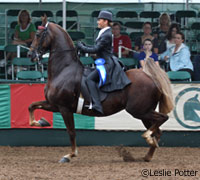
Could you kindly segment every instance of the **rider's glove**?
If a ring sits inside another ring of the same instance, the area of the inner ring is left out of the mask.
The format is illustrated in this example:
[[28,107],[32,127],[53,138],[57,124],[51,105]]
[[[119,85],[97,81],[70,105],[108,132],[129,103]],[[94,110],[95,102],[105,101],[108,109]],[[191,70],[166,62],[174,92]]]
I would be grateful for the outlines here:
[[76,46],[78,50],[81,50],[83,46],[84,46],[82,42],[78,41]]

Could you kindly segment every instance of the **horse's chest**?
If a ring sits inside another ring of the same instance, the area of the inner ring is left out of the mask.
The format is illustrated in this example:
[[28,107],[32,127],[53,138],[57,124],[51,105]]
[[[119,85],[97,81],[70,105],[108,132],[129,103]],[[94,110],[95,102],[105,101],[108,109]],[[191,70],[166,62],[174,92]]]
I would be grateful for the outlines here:
[[64,88],[64,86],[55,86],[51,84],[49,85],[48,85],[45,92],[45,96],[48,101],[52,104],[62,104],[66,102],[71,99],[72,95],[73,96],[71,91],[71,93]]

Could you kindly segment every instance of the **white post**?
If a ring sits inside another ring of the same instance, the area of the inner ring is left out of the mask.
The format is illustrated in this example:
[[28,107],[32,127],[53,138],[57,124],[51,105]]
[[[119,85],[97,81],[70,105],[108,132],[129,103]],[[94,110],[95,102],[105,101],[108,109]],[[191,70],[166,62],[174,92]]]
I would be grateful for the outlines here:
[[67,30],[66,29],[66,0],[63,0],[63,29]]
[[122,52],[122,47],[120,45],[118,48],[118,57],[121,58],[122,57],[122,53],[121,50]]
[[17,45],[17,58],[20,58],[20,45]]

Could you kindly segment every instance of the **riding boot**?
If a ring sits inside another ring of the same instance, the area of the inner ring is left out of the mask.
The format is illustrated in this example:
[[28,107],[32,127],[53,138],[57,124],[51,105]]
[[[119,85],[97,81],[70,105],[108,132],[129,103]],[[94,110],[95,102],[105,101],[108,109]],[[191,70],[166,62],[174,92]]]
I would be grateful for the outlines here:
[[92,109],[93,109],[97,111],[102,114],[103,114],[103,111],[101,103],[99,97],[98,91],[96,85],[96,83],[94,81],[90,80],[88,80],[87,83],[89,91],[91,95],[93,104],[92,105]]

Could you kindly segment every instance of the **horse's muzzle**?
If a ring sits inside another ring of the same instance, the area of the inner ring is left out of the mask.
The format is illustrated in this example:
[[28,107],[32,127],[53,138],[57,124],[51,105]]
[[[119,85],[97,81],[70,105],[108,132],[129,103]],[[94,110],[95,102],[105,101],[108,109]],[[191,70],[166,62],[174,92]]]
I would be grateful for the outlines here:
[[28,51],[27,56],[27,57],[31,58],[31,61],[34,62],[38,61],[38,57],[36,52],[34,51]]

